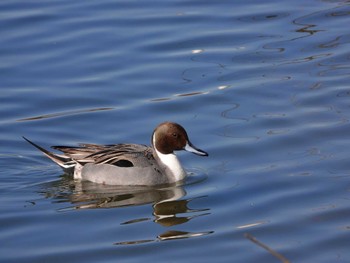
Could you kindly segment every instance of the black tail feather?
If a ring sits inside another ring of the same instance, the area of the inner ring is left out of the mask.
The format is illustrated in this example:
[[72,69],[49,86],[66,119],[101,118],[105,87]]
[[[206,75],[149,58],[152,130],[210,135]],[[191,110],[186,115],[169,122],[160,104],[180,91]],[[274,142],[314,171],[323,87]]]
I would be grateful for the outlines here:
[[65,169],[72,167],[72,163],[68,164],[68,162],[70,162],[73,160],[69,157],[68,157],[56,154],[53,153],[34,143],[28,139],[26,137],[22,136],[24,140],[25,140],[43,153],[49,158],[53,161],[60,166]]

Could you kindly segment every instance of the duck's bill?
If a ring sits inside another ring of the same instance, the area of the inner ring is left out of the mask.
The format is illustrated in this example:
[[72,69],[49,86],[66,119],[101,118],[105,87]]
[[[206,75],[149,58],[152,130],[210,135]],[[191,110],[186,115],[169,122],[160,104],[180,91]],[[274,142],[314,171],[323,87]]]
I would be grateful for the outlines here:
[[188,141],[184,149],[185,150],[189,152],[193,153],[197,155],[204,156],[208,156],[208,153],[195,147],[192,143]]

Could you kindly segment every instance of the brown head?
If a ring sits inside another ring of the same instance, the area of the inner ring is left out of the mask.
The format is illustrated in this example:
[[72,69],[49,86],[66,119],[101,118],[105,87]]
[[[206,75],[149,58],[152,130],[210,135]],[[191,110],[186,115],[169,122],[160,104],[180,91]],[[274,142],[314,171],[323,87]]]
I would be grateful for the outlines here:
[[174,152],[180,150],[184,150],[203,156],[208,156],[208,153],[195,147],[189,140],[186,130],[180,125],[176,123],[169,122],[165,122],[158,125],[154,131],[152,137],[152,144],[154,148],[158,151],[163,154],[170,154]]

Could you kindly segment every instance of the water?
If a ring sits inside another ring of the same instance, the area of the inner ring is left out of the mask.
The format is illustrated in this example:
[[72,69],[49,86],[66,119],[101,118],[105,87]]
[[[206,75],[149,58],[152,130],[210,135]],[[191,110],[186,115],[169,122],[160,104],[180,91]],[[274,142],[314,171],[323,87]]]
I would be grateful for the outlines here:
[[[350,9],[348,1],[180,1],[154,1],[150,3],[135,1],[4,1],[0,3],[1,36],[0,47],[0,106],[0,181],[0,262],[7,262],[240,262],[282,262],[277,253],[291,262],[350,262],[350,210],[349,115],[350,37],[348,28]],[[211,155],[207,158],[179,152],[179,156],[190,175],[184,186],[149,188],[122,188],[75,182],[20,137],[24,135],[46,147],[53,145],[73,145],[80,142],[106,143],[130,142],[149,144],[151,133],[157,124],[166,120],[179,122],[187,129],[194,144]]]

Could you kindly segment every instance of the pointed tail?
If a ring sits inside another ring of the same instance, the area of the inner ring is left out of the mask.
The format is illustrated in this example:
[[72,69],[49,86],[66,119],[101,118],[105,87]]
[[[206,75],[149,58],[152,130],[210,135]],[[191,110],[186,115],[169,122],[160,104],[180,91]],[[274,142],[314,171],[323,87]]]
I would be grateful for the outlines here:
[[25,140],[36,148],[38,149],[45,155],[65,170],[73,168],[76,164],[71,158],[66,156],[62,155],[55,154],[49,151],[34,143],[28,139],[26,137],[22,136],[24,140]]

